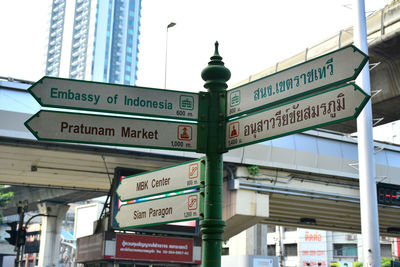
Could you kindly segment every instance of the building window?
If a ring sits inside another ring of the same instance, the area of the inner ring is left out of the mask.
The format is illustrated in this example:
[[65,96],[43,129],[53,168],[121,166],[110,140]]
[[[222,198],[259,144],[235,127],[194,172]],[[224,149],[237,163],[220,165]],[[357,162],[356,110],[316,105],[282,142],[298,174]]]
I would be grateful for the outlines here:
[[276,246],[274,245],[268,245],[267,248],[267,256],[276,256]]
[[334,256],[351,257],[357,257],[357,244],[334,244]]
[[382,244],[380,245],[381,251],[381,257],[392,258],[392,245],[390,244]]
[[222,250],[221,255],[229,255],[229,247],[222,247]]
[[298,255],[297,250],[297,244],[284,244],[284,252],[285,256],[296,256]]
[[287,232],[296,232],[297,230],[297,228],[295,227],[284,227],[284,231]]
[[268,225],[267,229],[267,233],[275,233],[276,229],[276,226],[274,225]]

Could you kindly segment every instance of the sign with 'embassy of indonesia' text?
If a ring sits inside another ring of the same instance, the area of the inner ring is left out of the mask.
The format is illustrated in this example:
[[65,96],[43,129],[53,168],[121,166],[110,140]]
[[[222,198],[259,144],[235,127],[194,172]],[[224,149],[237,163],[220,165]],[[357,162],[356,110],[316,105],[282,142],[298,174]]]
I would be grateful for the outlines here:
[[70,109],[81,109],[85,110],[107,112],[129,114],[135,114],[151,116],[178,118],[193,120],[198,120],[198,114],[199,98],[197,93],[193,93],[140,87],[75,80],[50,77],[46,76],[31,86],[28,90],[33,97],[38,101],[41,106]]
[[197,125],[193,123],[183,122],[182,123],[156,120],[134,119],[132,118],[84,114],[41,110],[24,123],[25,125],[38,140],[84,143],[89,144],[114,145],[177,150],[196,151],[197,147]]

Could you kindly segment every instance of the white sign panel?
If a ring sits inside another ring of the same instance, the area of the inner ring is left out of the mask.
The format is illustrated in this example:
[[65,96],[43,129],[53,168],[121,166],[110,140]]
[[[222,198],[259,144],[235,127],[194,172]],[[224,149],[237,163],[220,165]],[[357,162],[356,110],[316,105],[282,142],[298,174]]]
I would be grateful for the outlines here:
[[28,90],[42,106],[72,109],[82,109],[96,111],[120,113],[133,114],[142,114],[151,116],[181,118],[196,120],[198,117],[198,107],[199,99],[198,94],[194,93],[130,86],[66,79],[50,77],[44,77],[28,89]]
[[142,174],[123,178],[116,191],[121,201],[125,201],[148,196],[171,192],[182,189],[187,189],[200,186],[200,182],[202,171],[204,167],[204,161],[198,160],[190,162]]
[[25,125],[32,133],[39,140],[86,143],[91,144],[99,144],[121,146],[133,146],[149,148],[159,148],[164,149],[196,151],[197,143],[197,124],[181,123],[153,120],[136,119],[130,118],[72,113],[41,110],[28,120]]
[[200,192],[190,194],[178,195],[177,196],[130,204],[126,204],[121,206],[116,215],[115,218],[118,224],[118,227],[122,229],[127,228],[140,226],[160,224],[181,221],[197,219],[199,216]]
[[227,108],[226,112],[228,117],[236,116],[243,113],[279,102],[283,101],[329,87],[337,85],[344,82],[354,80],[358,75],[369,58],[354,46],[349,46],[319,57],[305,62],[290,68],[238,87],[227,92]]
[[326,231],[307,229],[299,229],[298,234],[299,232],[299,240],[300,240],[299,244],[300,262],[299,266],[304,267],[309,267],[307,266],[316,267],[322,266],[323,267],[328,267],[328,256],[326,235]]
[[273,259],[266,259],[258,258],[254,258],[253,261],[253,267],[274,267],[273,263]]
[[339,261],[339,267],[352,267],[353,266],[353,262],[341,261]]
[[258,112],[227,123],[226,140],[226,147],[229,149],[259,142],[302,131],[311,129],[329,124],[340,122],[349,119],[356,118],[369,99],[369,96],[354,84],[349,84],[342,87],[335,88],[330,90],[285,104]]

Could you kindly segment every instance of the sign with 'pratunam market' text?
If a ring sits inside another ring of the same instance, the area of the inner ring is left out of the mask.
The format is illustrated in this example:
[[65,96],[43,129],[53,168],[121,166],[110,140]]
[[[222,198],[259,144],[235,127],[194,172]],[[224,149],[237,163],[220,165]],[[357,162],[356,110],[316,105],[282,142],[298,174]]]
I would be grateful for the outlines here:
[[119,117],[98,115],[41,110],[24,123],[25,125],[38,140],[83,143],[91,144],[112,145],[166,149],[177,150],[196,151],[197,145],[197,124],[188,122],[176,122]]

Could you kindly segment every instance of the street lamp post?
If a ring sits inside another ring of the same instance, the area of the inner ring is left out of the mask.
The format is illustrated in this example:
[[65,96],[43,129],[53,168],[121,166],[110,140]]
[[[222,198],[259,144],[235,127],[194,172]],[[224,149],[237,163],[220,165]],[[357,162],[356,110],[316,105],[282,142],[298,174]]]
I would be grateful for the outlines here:
[[165,61],[165,68],[164,85],[164,89],[166,88],[167,72],[167,64],[168,48],[168,29],[175,26],[177,24],[173,22],[172,22],[167,25],[166,34],[166,44]]

